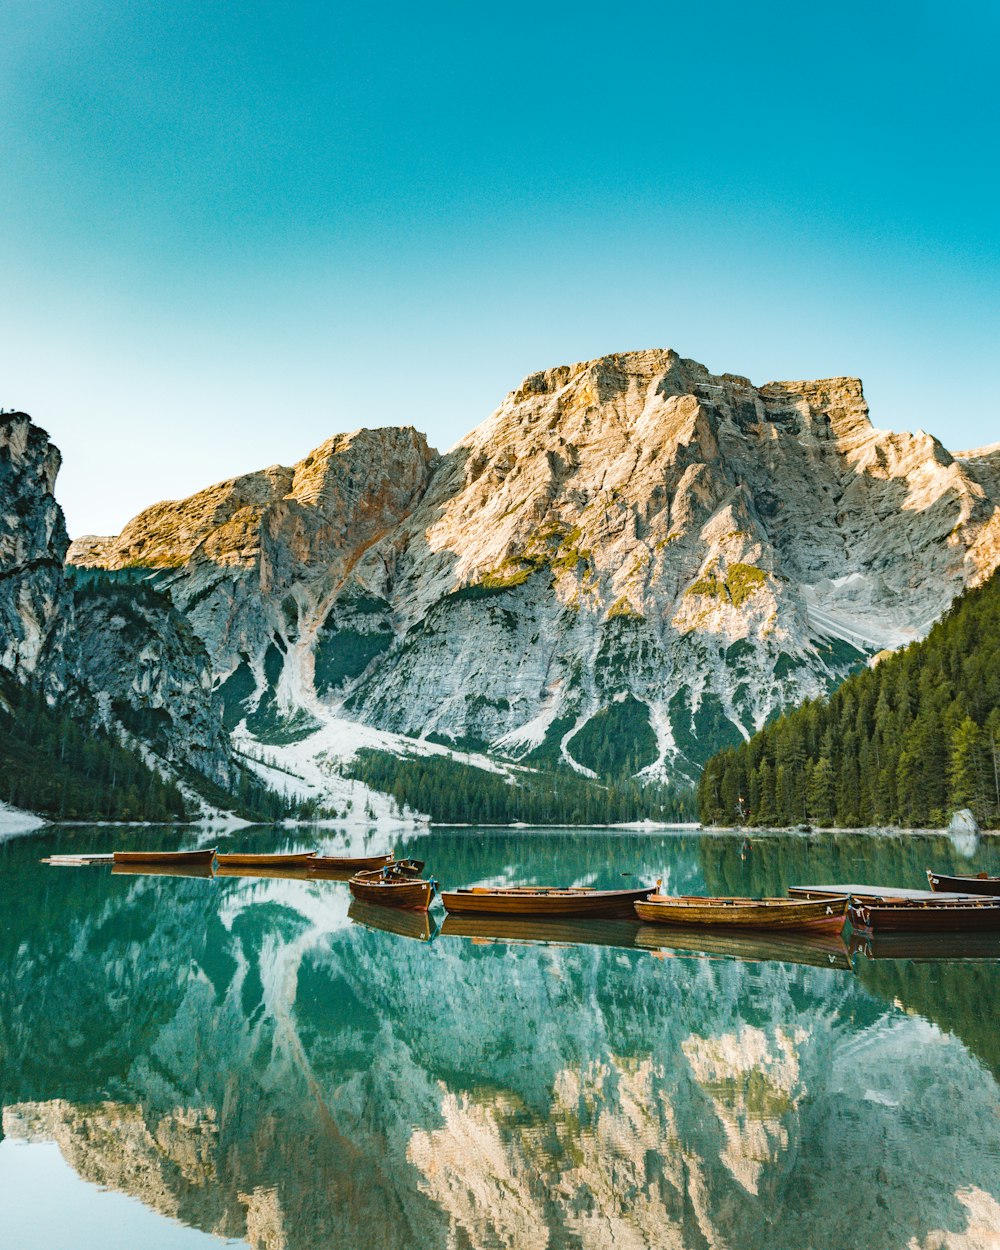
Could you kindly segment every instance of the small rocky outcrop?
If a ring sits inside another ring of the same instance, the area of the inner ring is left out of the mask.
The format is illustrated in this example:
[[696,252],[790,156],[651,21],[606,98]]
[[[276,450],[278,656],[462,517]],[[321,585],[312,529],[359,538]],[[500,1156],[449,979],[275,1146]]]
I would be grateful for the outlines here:
[[143,586],[120,586],[97,583],[79,588],[74,596],[72,657],[75,669],[95,697],[101,721],[110,729],[122,728],[149,747],[181,777],[194,770],[227,790],[238,782],[223,721],[221,697],[214,692],[209,656],[185,617],[174,608],[169,597]]

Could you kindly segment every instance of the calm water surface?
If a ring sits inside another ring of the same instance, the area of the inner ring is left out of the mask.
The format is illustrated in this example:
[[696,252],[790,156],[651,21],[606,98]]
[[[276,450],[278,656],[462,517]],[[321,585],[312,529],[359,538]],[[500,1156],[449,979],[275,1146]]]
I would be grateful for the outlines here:
[[[588,1247],[766,1250],[978,1250],[1000,1245],[1000,1035],[994,1014],[1000,985],[1000,942],[994,939],[855,949],[828,940],[708,939],[626,923],[514,932],[431,923],[351,908],[346,884],[300,880],[112,875],[107,868],[57,869],[38,862],[55,850],[193,844],[192,832],[74,829],[0,843],[0,1222],[3,1244],[23,1250],[99,1250],[247,1245],[263,1250]],[[957,847],[946,839],[761,836],[743,857],[740,837],[569,832],[441,831],[393,840],[374,832],[351,848],[416,855],[445,886],[502,881],[630,886],[664,876],[669,889],[770,895],[795,882],[864,880],[923,886],[923,869],[1000,871],[1000,843]],[[333,837],[258,832],[225,841],[250,850],[334,846]]]

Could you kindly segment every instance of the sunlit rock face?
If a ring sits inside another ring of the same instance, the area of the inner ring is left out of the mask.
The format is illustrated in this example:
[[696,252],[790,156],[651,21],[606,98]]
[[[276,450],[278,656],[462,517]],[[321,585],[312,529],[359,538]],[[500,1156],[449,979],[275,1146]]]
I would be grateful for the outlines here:
[[624,700],[645,746],[632,764],[653,773],[693,776],[714,748],[752,732],[776,708],[822,692],[870,654],[921,636],[957,593],[987,576],[1000,562],[1000,452],[989,449],[953,457],[932,437],[874,430],[858,379],[754,384],[731,374],[717,375],[669,350],[617,355],[533,374],[485,422],[447,454],[437,458],[412,429],[365,430],[331,439],[294,468],[271,468],[143,512],[117,538],[80,538],[69,555],[78,566],[116,570],[140,564],[155,572],[206,642],[231,720],[264,738],[303,736],[335,714],[412,736],[432,734],[519,758],[542,744],[575,763],[573,736],[599,711]]

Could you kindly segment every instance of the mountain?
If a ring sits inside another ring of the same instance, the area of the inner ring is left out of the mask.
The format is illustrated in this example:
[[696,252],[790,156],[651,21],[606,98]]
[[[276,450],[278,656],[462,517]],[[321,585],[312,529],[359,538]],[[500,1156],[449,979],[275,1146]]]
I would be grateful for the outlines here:
[[412,427],[365,430],[332,438],[292,468],[276,466],[146,510],[114,537],[82,537],[69,548],[73,567],[132,577],[144,574],[168,594],[205,646],[236,737],[314,779],[357,746],[429,752],[455,747],[465,760],[559,764],[584,772],[693,780],[716,749],[746,739],[780,709],[826,693],[877,652],[920,638],[959,592],[988,576],[1000,561],[1000,446],[953,456],[933,437],[875,430],[858,379],[771,383],[761,387],[660,350],[616,355],[532,374],[486,421],[445,455],[436,455]]
[[189,789],[187,805],[174,783],[187,781],[196,791],[234,791],[243,779],[222,723],[221,699],[214,689],[207,651],[184,617],[152,586],[76,572],[64,564],[69,541],[54,489],[62,458],[45,433],[23,413],[0,413],[0,744],[0,794],[20,804],[59,817],[173,818],[195,804]]
[[969,808],[981,825],[1000,829],[1000,571],[985,584],[961,596],[925,639],[851,677],[827,700],[811,702],[779,718],[745,743],[717,755],[704,769],[699,788],[700,815],[705,823],[732,824],[739,818],[741,798],[746,819],[753,824],[786,826],[809,820],[823,826],[885,824],[941,827],[952,810]]

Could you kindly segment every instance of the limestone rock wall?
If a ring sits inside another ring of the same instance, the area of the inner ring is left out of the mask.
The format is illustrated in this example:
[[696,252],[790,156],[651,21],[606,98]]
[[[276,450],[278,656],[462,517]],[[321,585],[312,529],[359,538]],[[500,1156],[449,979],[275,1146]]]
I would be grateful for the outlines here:
[[241,722],[266,741],[306,736],[326,719],[345,717],[416,737],[430,733],[516,757],[558,752],[574,764],[573,739],[592,717],[620,702],[636,709],[657,744],[640,762],[651,774],[693,776],[716,747],[754,732],[775,709],[824,692],[871,654],[921,636],[960,591],[990,575],[1000,561],[1000,455],[995,448],[953,456],[928,434],[895,434],[875,429],[858,379],[754,384],[658,349],[612,356],[532,374],[458,446],[438,458],[412,428],[364,430],[331,439],[293,468],[274,467],[147,510],[114,538],[82,538],[70,548],[74,564],[120,571],[140,566],[171,594],[207,647],[231,725]]

